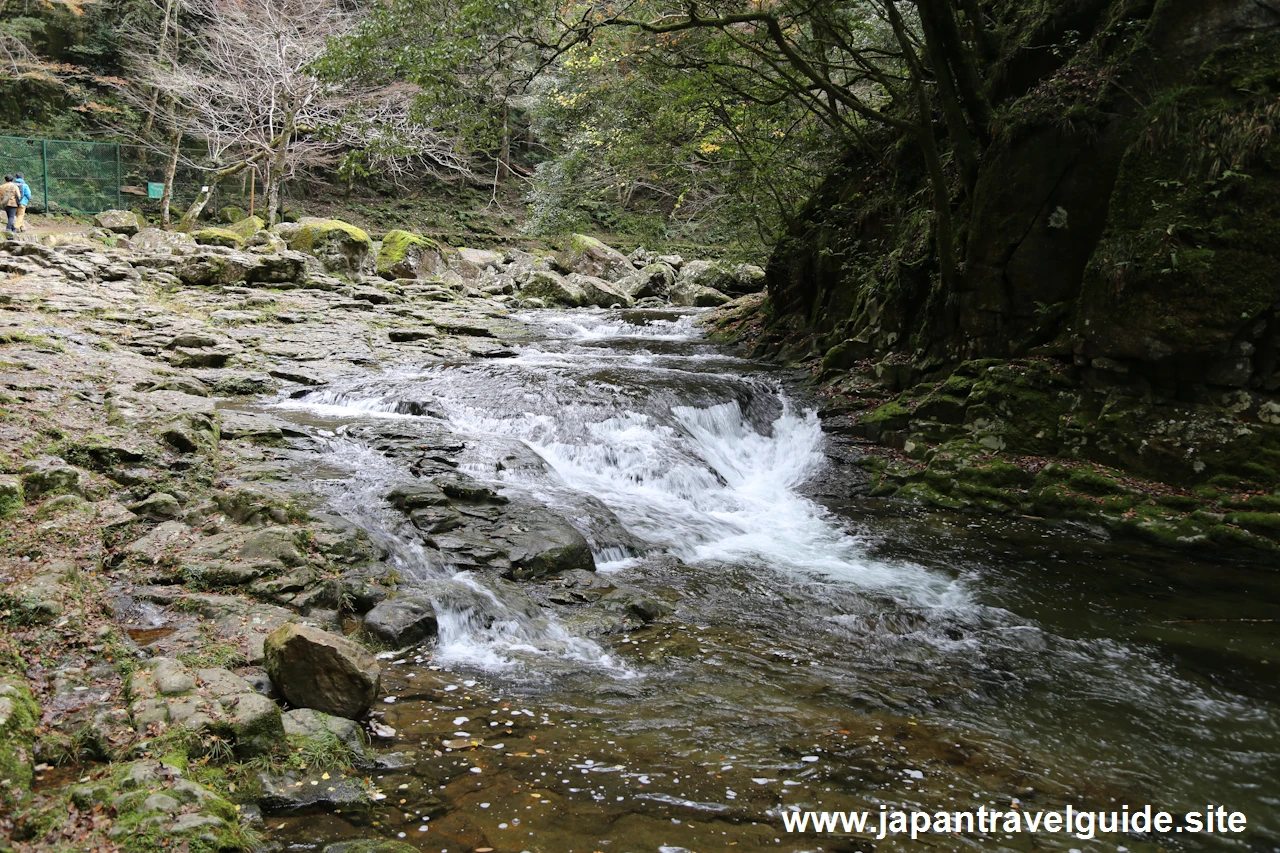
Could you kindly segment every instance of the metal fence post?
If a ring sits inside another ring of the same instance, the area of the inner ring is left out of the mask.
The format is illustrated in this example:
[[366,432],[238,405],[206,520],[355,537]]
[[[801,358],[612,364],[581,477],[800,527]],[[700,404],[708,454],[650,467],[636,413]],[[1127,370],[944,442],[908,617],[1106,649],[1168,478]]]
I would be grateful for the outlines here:
[[116,165],[116,176],[115,185],[116,209],[122,208],[121,193],[122,174],[121,165],[121,146],[115,143]]
[[51,213],[49,199],[48,174],[48,167],[47,140],[41,140],[42,156],[42,177],[44,204],[44,214],[47,218]]

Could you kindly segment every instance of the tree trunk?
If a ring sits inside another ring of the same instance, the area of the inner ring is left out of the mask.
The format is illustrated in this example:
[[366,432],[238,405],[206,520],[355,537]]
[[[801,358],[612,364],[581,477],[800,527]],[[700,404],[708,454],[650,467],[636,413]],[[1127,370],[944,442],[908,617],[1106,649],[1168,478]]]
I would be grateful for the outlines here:
[[272,155],[269,161],[266,180],[267,227],[278,224],[280,216],[281,189],[284,178],[288,148],[295,131],[295,114],[291,109],[286,115],[284,128],[281,133],[272,143]]
[[[939,100],[952,144],[956,163],[960,173],[966,194],[970,194],[977,181],[979,152],[958,94],[956,85],[943,44],[943,38],[937,19],[936,0],[917,0],[927,50],[937,84]],[[940,14],[950,15],[944,8]]]
[[171,154],[165,171],[164,186],[161,202],[161,229],[168,231],[171,226],[171,207],[173,187],[183,139],[182,123],[180,119],[175,119],[174,130],[171,142]]

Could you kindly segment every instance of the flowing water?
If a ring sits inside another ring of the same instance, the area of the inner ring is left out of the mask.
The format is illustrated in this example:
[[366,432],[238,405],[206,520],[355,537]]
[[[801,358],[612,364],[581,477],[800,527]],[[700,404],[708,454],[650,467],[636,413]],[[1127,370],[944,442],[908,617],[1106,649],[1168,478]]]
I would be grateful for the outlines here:
[[[407,585],[432,590],[440,616],[439,639],[385,661],[383,718],[400,732],[372,779],[385,796],[368,825],[337,814],[270,822],[291,849],[316,849],[321,842],[380,833],[427,850],[569,851],[852,850],[1280,850],[1280,607],[1280,574],[1094,541],[1013,521],[917,514],[881,501],[817,501],[807,485],[831,471],[832,444],[786,373],[734,357],[701,336],[693,312],[531,312],[532,337],[512,358],[434,364],[317,390],[277,408],[328,426],[318,447],[316,486],[334,510],[371,531]],[[639,590],[670,609],[656,624],[600,633],[580,606],[560,606],[483,572],[460,572],[423,543],[383,499],[391,485],[413,481],[404,461],[373,448],[366,427],[391,422],[445,427],[459,438],[461,470],[516,499],[537,499],[574,523],[592,544],[601,583]],[[953,811],[1015,807],[1024,810],[1154,808],[1180,813],[1220,804],[1249,818],[1243,835],[1077,837],[995,833],[874,841],[880,807]],[[786,833],[780,813],[790,809],[870,810],[874,821],[860,838]]]

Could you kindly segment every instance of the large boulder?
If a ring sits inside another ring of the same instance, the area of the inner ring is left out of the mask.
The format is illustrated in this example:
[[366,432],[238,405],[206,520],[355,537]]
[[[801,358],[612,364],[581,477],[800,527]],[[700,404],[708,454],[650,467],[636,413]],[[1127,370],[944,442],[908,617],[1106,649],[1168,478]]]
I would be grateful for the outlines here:
[[431,599],[410,595],[382,601],[364,616],[364,629],[376,639],[393,647],[400,648],[416,643],[436,634],[437,628],[437,618]]
[[668,296],[671,304],[684,307],[717,307],[730,301],[730,297],[716,288],[699,285],[691,281],[678,280]]
[[238,248],[245,241],[239,234],[229,229],[217,227],[207,227],[197,231],[192,235],[198,244],[209,246],[220,246],[228,248]]
[[154,228],[145,228],[137,233],[132,239],[134,250],[141,253],[160,254],[179,254],[192,251],[197,244],[193,236],[184,232],[166,231]]
[[667,299],[676,280],[676,272],[672,267],[664,263],[651,263],[634,273],[618,281],[618,287],[625,292],[633,300],[648,298]]
[[298,223],[289,223],[277,226],[277,231],[286,241],[291,249],[309,254],[319,259],[327,271],[344,275],[355,275],[365,272],[372,266],[373,244],[368,234],[360,228],[340,220],[307,218]]
[[726,293],[736,285],[732,271],[718,262],[706,260],[696,260],[686,263],[678,273],[677,284],[683,286],[690,291],[698,287],[712,288]]
[[266,222],[260,217],[253,215],[244,218],[227,227],[225,230],[238,235],[242,240],[247,241],[259,232],[266,228]]
[[493,537],[506,545],[511,567],[507,574],[513,580],[532,579],[555,573],[576,570],[595,571],[595,565],[590,546],[584,536],[565,519],[541,507],[527,506],[514,511],[509,515],[513,523],[506,524],[494,531]]
[[145,221],[137,214],[131,211],[113,209],[100,212],[93,217],[96,226],[111,232],[128,236],[133,236],[146,227]]
[[414,279],[438,273],[444,265],[439,245],[430,239],[402,230],[392,230],[384,236],[377,258],[377,273],[384,279]]
[[586,303],[586,295],[580,287],[571,283],[564,277],[554,272],[539,270],[534,270],[527,274],[518,294],[521,298],[541,300],[544,304],[568,307],[578,307]]
[[575,234],[570,237],[567,246],[557,255],[555,260],[559,267],[567,272],[597,277],[613,282],[621,279],[633,273],[635,268],[627,256],[596,239],[585,235]]
[[378,694],[380,686],[380,668],[375,658],[369,651],[345,638],[319,629],[294,623],[281,626],[267,636],[264,647],[265,666],[269,676],[288,702],[296,707],[311,708],[331,715],[355,719],[366,713]]
[[464,279],[469,280],[476,280],[487,270],[499,271],[503,268],[505,261],[505,255],[501,252],[468,248],[459,249],[449,257],[449,267]]
[[567,287],[582,293],[582,305],[594,305],[602,308],[631,307],[633,300],[618,284],[614,284],[601,278],[573,273],[566,278]]

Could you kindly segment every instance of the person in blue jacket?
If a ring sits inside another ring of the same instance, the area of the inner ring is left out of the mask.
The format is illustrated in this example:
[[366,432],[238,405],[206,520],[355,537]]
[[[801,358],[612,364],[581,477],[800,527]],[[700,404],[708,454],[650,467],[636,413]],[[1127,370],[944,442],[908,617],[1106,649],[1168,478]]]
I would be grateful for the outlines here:
[[23,177],[22,173],[17,173],[14,178],[14,183],[20,188],[20,196],[15,217],[15,224],[17,232],[25,232],[25,223],[24,225],[25,213],[32,197],[31,189]]

